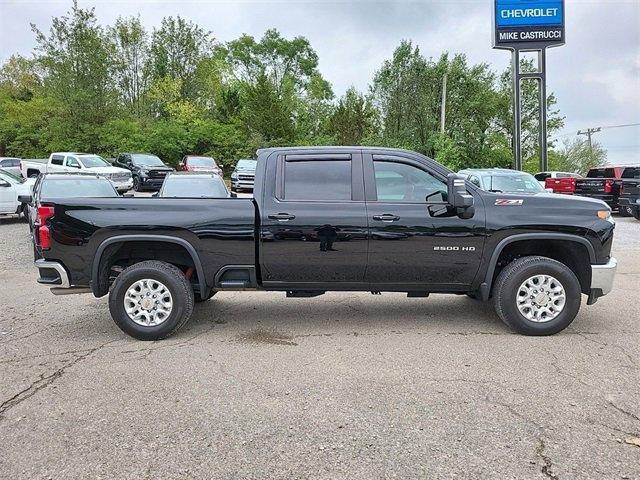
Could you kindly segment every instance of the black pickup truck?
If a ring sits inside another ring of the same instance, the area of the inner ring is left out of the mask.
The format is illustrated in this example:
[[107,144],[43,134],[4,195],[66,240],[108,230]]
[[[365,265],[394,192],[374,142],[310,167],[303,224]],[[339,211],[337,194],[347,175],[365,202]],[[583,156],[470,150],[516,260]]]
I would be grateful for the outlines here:
[[287,297],[310,297],[333,291],[407,292],[408,297],[425,297],[432,293],[466,294],[478,300],[492,300],[501,319],[521,334],[549,335],[568,327],[580,309],[581,293],[588,296],[588,305],[611,290],[617,262],[610,256],[614,227],[609,208],[602,201],[546,193],[510,194],[483,191],[425,156],[404,150],[360,147],[269,148],[258,152],[254,199],[130,198],[41,199],[34,241],[40,283],[49,285],[55,294],[91,292],[98,298],[109,294],[109,306],[113,319],[125,333],[142,340],[162,339],[176,331],[191,315],[194,302],[204,301],[224,290],[262,290],[286,292]]
[[636,166],[634,167],[626,167],[621,177],[622,183],[620,187],[619,206],[620,212],[625,212],[626,215],[632,215],[638,220],[640,220],[640,166]]

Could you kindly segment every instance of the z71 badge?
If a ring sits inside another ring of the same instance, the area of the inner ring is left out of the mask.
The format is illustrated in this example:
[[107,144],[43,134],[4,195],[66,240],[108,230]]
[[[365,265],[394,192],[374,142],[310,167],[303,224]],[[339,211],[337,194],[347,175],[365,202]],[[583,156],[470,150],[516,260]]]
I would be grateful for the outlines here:
[[496,199],[495,204],[497,206],[519,206],[523,205],[524,200],[520,199]]

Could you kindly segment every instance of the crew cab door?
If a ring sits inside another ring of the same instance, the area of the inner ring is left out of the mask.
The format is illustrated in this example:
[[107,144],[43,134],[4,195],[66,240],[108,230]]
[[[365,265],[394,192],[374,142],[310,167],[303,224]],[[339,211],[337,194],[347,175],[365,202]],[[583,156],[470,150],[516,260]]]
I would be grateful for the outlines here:
[[332,284],[343,283],[352,285],[363,282],[367,259],[367,222],[364,194],[361,153],[357,151],[346,153],[342,150],[331,153],[324,150],[320,153],[277,154],[277,158],[270,157],[267,163],[266,178],[262,197],[260,257],[263,283],[270,286],[295,285],[310,289],[325,289],[322,284]]
[[46,171],[50,173],[56,173],[63,172],[67,170],[64,165],[65,155],[52,155],[49,161],[48,166]]
[[364,154],[365,187],[370,237],[366,279],[374,290],[377,285],[393,289],[400,289],[404,286],[410,289],[425,285],[425,290],[454,290],[472,283],[480,265],[484,242],[485,212],[480,195],[473,191],[475,204],[473,218],[461,219],[446,203],[447,187],[445,174],[421,160],[396,154]]

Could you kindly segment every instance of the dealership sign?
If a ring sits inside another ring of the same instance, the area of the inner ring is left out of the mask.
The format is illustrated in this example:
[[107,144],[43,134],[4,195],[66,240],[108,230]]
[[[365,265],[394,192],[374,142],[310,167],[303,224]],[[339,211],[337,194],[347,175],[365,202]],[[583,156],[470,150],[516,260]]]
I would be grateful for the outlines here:
[[514,48],[532,46],[555,46],[564,44],[565,39],[564,14],[564,0],[494,0],[494,39],[493,44],[495,48]]

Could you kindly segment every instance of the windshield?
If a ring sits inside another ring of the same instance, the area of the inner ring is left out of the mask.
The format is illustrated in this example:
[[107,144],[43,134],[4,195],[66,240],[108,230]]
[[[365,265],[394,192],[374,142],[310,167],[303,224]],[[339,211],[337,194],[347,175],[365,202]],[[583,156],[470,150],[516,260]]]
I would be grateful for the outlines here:
[[0,169],[0,176],[1,176],[6,180],[10,182],[17,183],[24,183],[26,180],[18,175],[7,171],[3,169]]
[[519,175],[497,175],[483,176],[483,183],[486,190],[501,193],[517,193],[524,192],[535,193],[542,192],[545,190],[532,175],[524,174]]
[[238,161],[236,168],[239,170],[254,170],[256,169],[257,161],[255,160],[247,159],[243,159]]
[[152,155],[147,155],[139,154],[131,156],[133,164],[137,166],[158,166],[163,167],[165,166],[159,157]]
[[216,163],[213,158],[209,157],[187,157],[187,164],[191,166],[206,167],[217,167]]
[[77,158],[82,164],[85,168],[106,167],[110,166],[109,163],[99,156],[95,155],[90,155],[86,156],[82,156]]
[[165,179],[161,195],[163,197],[186,198],[225,198],[229,196],[225,185],[221,178],[216,176],[196,177],[174,175]]
[[117,193],[109,181],[101,178],[79,178],[61,178],[57,179],[53,178],[45,178],[41,187],[41,197],[58,198],[97,197],[118,197]]

